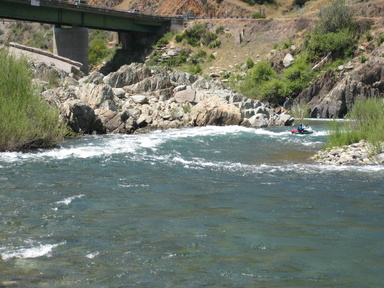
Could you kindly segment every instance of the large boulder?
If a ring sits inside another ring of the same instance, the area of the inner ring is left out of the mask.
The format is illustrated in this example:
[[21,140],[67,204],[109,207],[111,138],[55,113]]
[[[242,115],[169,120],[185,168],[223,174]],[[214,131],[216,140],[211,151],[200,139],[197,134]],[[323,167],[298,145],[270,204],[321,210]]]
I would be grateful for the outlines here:
[[229,125],[239,125],[241,121],[241,116],[240,109],[232,104],[228,104],[228,102],[217,96],[213,96],[215,97],[208,98],[201,101],[191,109],[191,118],[195,126],[217,125],[220,126]]
[[196,91],[192,89],[187,89],[189,90],[184,90],[176,92],[174,96],[176,102],[181,103],[191,103],[195,101]]
[[114,94],[112,89],[110,85],[106,84],[102,84],[98,85],[91,83],[81,86],[78,92],[79,96],[79,99],[85,103],[89,104],[90,107],[94,109],[101,108],[107,110],[111,110],[115,111],[117,109],[116,104],[114,100]]
[[134,84],[139,82],[146,78],[151,77],[151,70],[143,64],[137,63],[131,63],[133,64],[123,66],[117,71],[109,74],[103,79],[104,83],[108,84],[115,88],[120,88]]
[[100,120],[96,117],[93,109],[88,105],[83,103],[79,100],[71,100],[63,103],[64,118],[68,125],[75,133],[82,134],[94,134],[92,133],[102,134],[106,132],[106,131]]

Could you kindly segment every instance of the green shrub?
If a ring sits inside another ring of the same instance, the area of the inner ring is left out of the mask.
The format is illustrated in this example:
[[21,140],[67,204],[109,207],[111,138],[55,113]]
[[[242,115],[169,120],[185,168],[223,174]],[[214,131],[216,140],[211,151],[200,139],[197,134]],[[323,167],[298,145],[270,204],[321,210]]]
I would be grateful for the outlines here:
[[157,42],[157,46],[164,46],[168,44],[169,44],[169,40],[167,38],[164,37],[160,38]]
[[278,78],[274,78],[270,80],[263,82],[260,86],[260,90],[259,99],[263,101],[267,101],[271,103],[272,104],[276,104],[280,103],[285,99],[284,94],[284,83],[280,80]]
[[347,58],[353,55],[355,49],[354,48],[357,40],[352,37],[348,29],[344,29],[337,32],[331,32],[324,34],[314,34],[308,44],[307,49],[308,47],[309,56],[312,61],[315,61],[325,56],[329,53],[331,53],[333,59],[342,58]]
[[261,89],[260,88],[263,83],[271,80],[277,77],[276,73],[268,63],[264,61],[258,61],[254,66],[245,79],[240,84],[238,87],[241,93],[253,99],[262,97]]
[[200,74],[202,72],[202,68],[200,64],[198,63],[190,66],[189,65],[189,69],[188,69],[191,74]]
[[367,31],[366,33],[366,37],[367,41],[372,41],[373,39],[373,37],[371,33],[369,32],[371,31]]
[[248,70],[249,69],[253,68],[255,64],[254,63],[252,59],[250,58],[248,58],[246,62],[246,66]]
[[175,39],[178,43],[182,42],[183,39],[186,39],[187,43],[192,46],[196,47],[200,46],[200,42],[201,43],[206,46],[210,46],[210,44],[212,48],[217,47],[221,45],[221,41],[216,41],[212,46],[211,43],[217,39],[217,34],[211,32],[207,30],[207,24],[198,22],[193,25],[194,26],[186,30],[180,35],[176,35]]
[[364,63],[366,62],[370,59],[364,55],[363,54],[360,58],[360,62],[363,63]]
[[303,91],[309,84],[312,78],[311,73],[311,67],[307,64],[306,59],[303,57],[298,59],[289,67],[283,71],[282,75],[282,79],[285,84],[284,92],[282,96],[291,97],[295,97],[299,95],[299,93]]
[[373,152],[377,153],[381,151],[381,145],[384,141],[384,102],[382,98],[373,98],[369,99],[357,99],[354,104],[351,110],[347,113],[346,118],[350,120],[347,122],[341,122],[333,121],[330,125],[330,133],[327,138],[327,147],[347,145],[358,142],[363,139],[369,142],[373,145]]
[[59,114],[57,110],[49,106],[41,97],[32,83],[31,71],[28,68],[26,59],[17,60],[6,51],[1,49],[0,54],[0,63],[2,63],[2,68],[0,71],[0,151],[18,151],[41,147],[50,147],[55,145],[64,138],[65,128],[59,124]]
[[183,38],[184,39],[182,35],[176,35],[175,37],[175,41],[178,43],[182,42]]
[[215,42],[208,45],[209,46],[207,47],[211,49],[216,48],[221,46],[221,41],[220,40],[216,40]]
[[263,14],[259,12],[254,13],[252,14],[252,18],[257,19],[261,19],[266,18],[266,15]]
[[291,47],[293,43],[293,41],[292,40],[288,40],[284,42],[283,45],[283,49],[287,49]]
[[325,7],[321,9],[320,14],[320,19],[315,28],[315,34],[319,34],[336,33],[341,30],[345,29],[349,29],[355,26],[355,22],[354,21],[352,12],[350,8],[346,4],[344,0],[332,0],[330,5]]
[[108,55],[108,50],[107,45],[105,41],[101,39],[97,39],[92,42],[92,43],[89,48],[89,53],[88,58],[90,67],[91,66],[95,66],[100,63],[101,63],[104,58]]
[[377,42],[378,46],[382,46],[381,45],[384,41],[384,34],[382,33],[381,32],[378,36]]
[[291,107],[290,114],[296,119],[302,119],[308,117],[310,113],[310,109],[308,109],[307,105],[303,104],[296,104],[298,105],[294,105]]
[[224,33],[224,26],[220,26],[218,27],[217,27],[215,32],[217,33],[215,34],[219,34],[217,35],[222,34]]

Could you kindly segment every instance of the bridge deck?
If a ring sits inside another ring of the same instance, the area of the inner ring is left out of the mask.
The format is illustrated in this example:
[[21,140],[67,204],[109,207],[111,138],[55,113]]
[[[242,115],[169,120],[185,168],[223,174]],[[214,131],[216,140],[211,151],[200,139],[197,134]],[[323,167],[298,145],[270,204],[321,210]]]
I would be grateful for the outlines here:
[[102,8],[88,5],[76,5],[70,2],[62,0],[40,0],[40,6],[32,6],[30,0],[0,0],[0,18],[20,20],[53,24],[59,26],[79,26],[93,29],[97,29],[113,31],[134,31],[150,33],[156,33],[160,27],[163,27],[171,21],[170,17],[157,16],[139,13],[130,13],[125,11]]

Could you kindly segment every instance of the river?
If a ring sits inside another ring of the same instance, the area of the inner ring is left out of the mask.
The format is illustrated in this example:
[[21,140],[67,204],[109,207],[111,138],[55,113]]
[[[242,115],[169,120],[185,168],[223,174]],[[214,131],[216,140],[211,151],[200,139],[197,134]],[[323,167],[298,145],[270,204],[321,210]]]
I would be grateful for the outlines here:
[[327,124],[313,122],[315,133],[308,135],[292,135],[287,127],[256,129],[235,126],[221,127],[204,127],[157,131],[145,134],[92,136],[67,140],[54,149],[44,149],[28,153],[0,153],[0,287],[9,287],[259,287],[271,288],[304,287],[384,287],[384,253],[384,166],[327,166],[310,162],[309,157],[322,148],[327,132]]

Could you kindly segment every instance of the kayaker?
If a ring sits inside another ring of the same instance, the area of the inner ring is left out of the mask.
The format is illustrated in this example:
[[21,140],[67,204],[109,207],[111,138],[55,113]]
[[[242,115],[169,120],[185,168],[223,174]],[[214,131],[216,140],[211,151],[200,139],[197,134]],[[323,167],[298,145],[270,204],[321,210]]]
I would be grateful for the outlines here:
[[303,126],[303,124],[300,124],[297,129],[299,133],[303,133],[305,130]]

